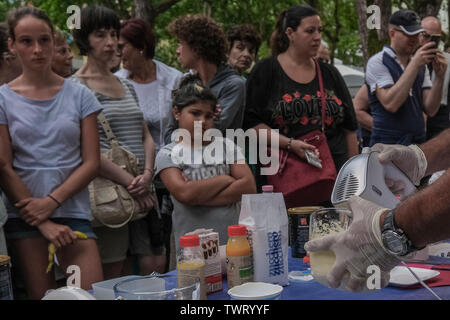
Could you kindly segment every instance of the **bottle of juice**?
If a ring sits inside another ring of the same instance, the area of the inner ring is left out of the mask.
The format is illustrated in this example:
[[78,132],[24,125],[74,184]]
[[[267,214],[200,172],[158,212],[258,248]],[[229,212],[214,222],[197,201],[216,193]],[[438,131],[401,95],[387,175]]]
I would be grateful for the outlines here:
[[247,239],[247,231],[245,226],[241,225],[228,226],[228,232],[229,238],[226,247],[227,278],[228,284],[228,289],[230,289],[234,286],[253,281],[253,264],[250,245]]
[[[180,249],[177,255],[177,275],[184,275],[195,276],[200,278],[200,300],[206,300],[205,270],[205,263],[204,259],[203,252],[200,246],[200,239],[198,235],[189,235],[180,237]],[[192,280],[181,277],[178,277],[178,286],[179,288],[190,285]]]

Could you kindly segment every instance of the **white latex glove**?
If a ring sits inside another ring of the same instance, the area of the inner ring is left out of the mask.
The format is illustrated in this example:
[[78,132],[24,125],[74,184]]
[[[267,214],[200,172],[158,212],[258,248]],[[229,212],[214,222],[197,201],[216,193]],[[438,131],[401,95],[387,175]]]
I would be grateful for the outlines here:
[[383,208],[373,203],[356,196],[354,196],[348,200],[353,216],[352,222],[346,231],[340,233],[309,241],[305,245],[306,251],[311,252],[330,250],[334,252],[336,259],[335,263],[327,276],[327,279],[330,287],[337,288],[341,285],[341,281],[346,281],[346,290],[357,292],[367,290],[367,279],[373,274],[367,270],[369,266],[378,266],[380,270],[380,288],[387,286],[389,282],[390,270],[399,264],[400,260],[385,249],[382,243],[381,238],[380,215],[390,209]]
[[402,146],[404,145],[387,145],[378,143],[371,147],[369,151],[376,151],[380,152],[379,159],[381,163],[392,162],[404,173],[408,176],[408,177],[416,186],[420,184],[421,179],[424,177],[427,167],[427,160],[422,150],[416,145]]

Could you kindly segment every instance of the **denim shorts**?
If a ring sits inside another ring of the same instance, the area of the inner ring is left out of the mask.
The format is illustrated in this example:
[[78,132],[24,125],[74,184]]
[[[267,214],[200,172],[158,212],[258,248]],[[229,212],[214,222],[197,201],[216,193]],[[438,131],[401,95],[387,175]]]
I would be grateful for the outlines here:
[[[16,240],[29,238],[42,237],[42,235],[38,228],[31,226],[21,219],[19,218],[9,218],[4,226],[4,230],[7,240]],[[89,238],[98,239],[94,232],[90,221],[85,219],[67,218],[52,218],[48,220],[50,220],[55,223],[68,226],[73,231],[79,231],[84,233]]]

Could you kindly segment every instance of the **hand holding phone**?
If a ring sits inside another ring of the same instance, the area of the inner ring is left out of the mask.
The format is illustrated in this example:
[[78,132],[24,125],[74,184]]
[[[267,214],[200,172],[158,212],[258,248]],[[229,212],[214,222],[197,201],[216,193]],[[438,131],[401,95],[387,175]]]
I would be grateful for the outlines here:
[[436,44],[431,48],[435,49],[438,48],[441,38],[441,36],[439,35],[432,35],[430,39],[430,41],[434,42]]
[[310,150],[306,150],[305,153],[306,159],[308,163],[318,168],[322,168],[321,161],[319,157],[318,157],[316,153]]

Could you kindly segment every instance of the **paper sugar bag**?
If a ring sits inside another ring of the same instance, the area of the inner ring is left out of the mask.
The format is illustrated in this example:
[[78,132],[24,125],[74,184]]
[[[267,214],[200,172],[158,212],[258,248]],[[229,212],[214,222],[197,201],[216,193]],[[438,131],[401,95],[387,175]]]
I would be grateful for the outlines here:
[[285,204],[282,193],[263,193],[257,194],[243,195],[241,205],[239,223],[247,227],[249,237],[249,241],[252,248],[254,273],[254,281],[266,282],[275,284],[284,285],[288,285],[288,218]]

